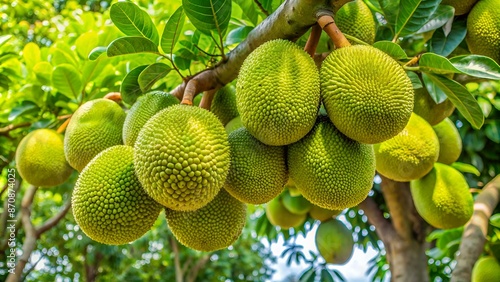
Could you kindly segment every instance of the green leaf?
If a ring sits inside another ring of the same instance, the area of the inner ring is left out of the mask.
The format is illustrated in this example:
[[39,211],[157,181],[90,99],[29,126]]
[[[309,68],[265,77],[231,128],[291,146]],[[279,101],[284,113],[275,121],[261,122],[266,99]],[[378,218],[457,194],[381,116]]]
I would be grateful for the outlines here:
[[231,15],[232,4],[232,0],[181,0],[186,14],[194,26],[201,32],[210,36],[212,31],[216,31],[222,37],[223,37],[228,26]]
[[185,15],[182,6],[176,10],[168,20],[166,24],[162,35],[161,42],[161,47],[164,52],[168,54],[173,53],[174,47],[181,33],[185,20]]
[[492,215],[489,220],[490,224],[498,228],[500,228],[500,213],[498,213],[493,215]]
[[424,83],[424,85],[427,90],[429,94],[436,104],[437,104],[441,103],[447,99],[447,97],[446,93],[437,86],[429,77],[426,73],[422,73],[422,79]]
[[299,282],[314,281],[316,275],[315,271],[314,266],[312,266],[304,272],[299,278]]
[[415,33],[422,33],[437,29],[438,28],[443,26],[444,25],[454,17],[454,9],[452,6],[444,5],[439,5],[437,9],[432,15],[427,23]]
[[249,20],[250,20],[253,25],[257,25],[258,21],[258,9],[254,1],[252,0],[234,0],[235,3],[240,7],[242,11],[244,16]]
[[500,143],[500,121],[496,120],[492,120],[486,124],[485,133],[488,138],[492,141],[496,143]]
[[32,42],[26,44],[23,49],[23,57],[25,62],[28,69],[32,69],[41,59],[41,54],[40,49],[38,45]]
[[411,71],[408,71],[406,72],[412,83],[413,89],[418,89],[423,87],[422,83],[419,77],[416,73]]
[[110,17],[113,22],[119,30],[123,32],[125,35],[142,37],[150,39],[156,46],[159,41],[158,33],[148,13],[141,9],[136,5],[131,2],[119,2],[112,5],[110,11]]
[[476,55],[464,55],[451,58],[450,61],[453,65],[463,73],[472,76],[489,79],[500,80],[500,66],[492,59],[486,56]]
[[243,26],[232,30],[229,32],[226,38],[226,45],[238,44],[244,40],[253,29],[253,27],[247,26]]
[[476,129],[480,129],[484,122],[484,116],[481,109],[479,105],[475,99],[469,91],[462,85],[457,82],[442,76],[435,75],[431,74],[427,74],[430,80],[434,82],[436,86],[440,88],[447,96],[450,100],[469,123]]
[[463,173],[471,173],[477,176],[480,176],[480,172],[477,168],[470,164],[459,162],[455,162],[451,164],[452,167],[458,170]]
[[379,41],[375,43],[372,46],[386,53],[396,60],[405,59],[407,58],[407,55],[403,49],[397,44],[390,41]]
[[430,47],[430,51],[443,56],[447,56],[451,54],[452,51],[456,49],[466,36],[466,24],[465,20],[458,20],[455,18],[449,32],[445,32],[444,28],[437,29],[434,33],[429,43]]
[[52,74],[52,85],[61,93],[67,97],[71,99],[75,99],[79,96],[82,91],[83,87],[81,75],[78,71],[73,65],[67,64],[62,64],[55,67]]
[[87,58],[93,50],[98,44],[98,40],[99,40],[97,32],[91,31],[89,31],[79,36],[75,42],[76,50],[78,54],[81,58]]
[[122,81],[120,88],[121,95],[124,102],[130,105],[134,104],[138,97],[142,95],[143,93],[139,84],[138,80],[140,75],[142,71],[148,67],[148,65],[143,65],[138,67],[137,67],[132,70],[126,75]]
[[37,79],[39,80],[41,84],[46,85],[51,85],[51,78],[53,70],[53,68],[51,64],[45,61],[44,61],[37,63],[33,68],[33,72],[34,72]]
[[387,21],[390,26],[394,26],[396,23],[397,18],[399,9],[400,1],[401,0],[378,0],[378,1],[383,12],[384,17]]
[[327,268],[323,268],[321,272],[321,281],[324,282],[334,282],[334,279],[332,275],[328,269]]
[[396,34],[395,38],[401,36],[405,36],[416,32],[424,26],[428,21],[431,16],[436,10],[441,0],[401,0],[399,4],[399,11],[396,22],[395,28]]
[[100,46],[96,47],[92,50],[90,52],[88,56],[88,59],[91,60],[96,60],[102,54],[107,52],[107,47],[103,46]]
[[0,46],[4,45],[7,41],[11,39],[13,36],[9,34],[5,35],[0,36]]
[[460,71],[446,58],[442,56],[436,54],[430,53],[424,53],[419,60],[419,66],[421,71],[426,72],[438,74],[460,73]]
[[158,48],[156,44],[147,38],[134,36],[128,37],[122,37],[115,40],[111,42],[107,48],[107,56],[110,57],[121,55],[146,52],[149,53],[158,53]]
[[13,108],[10,112],[8,117],[8,121],[10,121],[10,122],[14,120],[18,117],[25,114],[37,112],[39,109],[37,105],[33,102],[24,100],[20,105]]
[[148,66],[142,71],[138,77],[138,81],[140,88],[142,92],[146,92],[151,89],[152,86],[159,80],[167,75],[171,71],[171,67],[163,63],[156,63]]

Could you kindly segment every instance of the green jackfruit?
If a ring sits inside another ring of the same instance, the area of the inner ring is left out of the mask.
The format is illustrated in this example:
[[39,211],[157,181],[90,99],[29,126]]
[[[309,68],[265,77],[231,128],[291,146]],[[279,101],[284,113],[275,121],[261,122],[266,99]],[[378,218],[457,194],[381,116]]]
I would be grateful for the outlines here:
[[463,15],[468,13],[473,7],[477,0],[444,0],[440,2],[443,5],[449,5],[455,8],[455,15]]
[[243,124],[251,134],[264,144],[278,146],[290,144],[297,141],[307,134],[314,125],[320,102],[319,75],[314,61],[304,50],[293,42],[279,39],[264,43],[253,51],[246,59],[242,65],[238,76],[236,101],[238,110]]
[[286,190],[283,194],[282,199],[282,203],[288,211],[289,211],[294,214],[302,215],[307,214],[310,210],[312,206],[313,205],[302,196],[301,195],[297,196],[293,196],[287,191]]
[[339,215],[342,211],[343,210],[331,210],[325,209],[315,205],[312,205],[311,209],[309,211],[309,216],[312,218],[323,222],[328,220],[335,216]]
[[375,40],[376,28],[375,21],[371,12],[368,6],[361,0],[357,0],[347,3],[341,7],[335,15],[335,22],[340,30],[344,33],[355,37],[371,45],[373,44]]
[[224,184],[229,170],[230,162],[230,150],[227,133],[217,117],[210,112],[202,108],[184,105],[174,105],[163,110],[148,120],[139,134],[134,147],[134,160],[138,177],[147,193],[158,202],[168,208],[181,211],[189,211],[198,209],[209,203],[217,194]]
[[85,234],[93,240],[103,244],[118,245],[129,243],[139,238],[151,229],[160,212],[162,207],[146,194],[135,174],[133,160],[133,147],[118,145],[107,149],[97,155],[81,173],[75,185],[72,196],[72,207],[75,220]]
[[304,138],[288,147],[288,165],[290,177],[294,180],[296,186],[305,198],[314,204],[326,209],[339,210],[355,206],[365,199],[372,186],[373,179],[375,172],[375,160],[372,145],[362,144],[348,138],[337,130],[327,117],[319,117],[317,123],[309,134]]
[[281,193],[284,185],[287,181],[288,177],[286,165],[286,156],[285,147],[265,145],[252,136],[245,128],[241,128],[229,134],[229,144],[231,148],[231,163],[229,173],[226,181],[225,188],[233,197],[245,203],[256,204],[262,204],[269,201]]
[[448,118],[447,118],[441,122],[433,127],[434,130],[438,138],[440,147],[439,156],[437,161],[449,165],[458,160],[462,150],[462,141],[458,130],[453,122]]
[[325,260],[327,263],[338,264],[344,264],[352,257],[354,242],[351,231],[340,221],[335,219],[331,219],[321,223],[318,228],[315,237],[316,246],[320,254]]
[[101,98],[89,101],[80,106],[71,118],[65,133],[64,148],[66,158],[69,164],[78,171],[82,171],[85,166],[99,153],[105,149],[113,146],[123,144],[122,139],[122,130],[126,115],[120,106],[116,103],[110,100]]
[[432,126],[437,124],[452,114],[455,108],[452,102],[448,99],[438,104],[436,104],[428,92],[425,88],[420,88],[415,90],[414,105],[413,112],[423,118]]
[[388,140],[401,132],[408,122],[413,108],[414,93],[411,81],[399,63],[383,52],[371,46],[355,45],[354,46],[336,49],[323,61],[320,73],[322,98],[328,115],[338,130],[350,138],[362,143],[373,144]]
[[490,57],[498,63],[500,63],[500,14],[498,8],[500,5],[500,0],[481,0],[476,3],[470,12],[467,18],[467,28],[466,41],[471,53]]
[[152,91],[138,98],[127,114],[123,127],[123,141],[125,145],[133,146],[141,129],[148,120],[158,112],[163,109],[176,104],[179,104],[179,100],[174,96],[162,91]]
[[16,166],[21,177],[29,183],[36,186],[47,187],[56,186],[65,182],[69,177],[73,170],[66,160],[64,153],[64,149],[63,136],[54,130],[48,129],[38,129],[31,132],[22,139],[16,150]]
[[426,176],[410,182],[411,192],[417,212],[421,215],[424,220],[434,227],[444,229],[454,228],[462,226],[471,218],[473,211],[473,198],[469,191],[469,187],[463,175],[458,171],[452,167],[441,163],[435,163],[434,167]]
[[500,281],[500,264],[492,255],[487,257],[483,257],[478,260],[475,264],[472,271],[472,278],[471,282],[485,282]]
[[217,195],[209,204],[195,211],[177,211],[166,209],[165,213],[169,228],[180,243],[192,249],[207,252],[227,248],[237,240],[241,233],[245,224],[246,218],[246,205],[238,201],[223,189]]
[[228,134],[229,134],[233,131],[242,127],[243,127],[243,125],[241,121],[241,117],[239,116],[237,116],[225,125],[225,129]]
[[439,156],[439,141],[432,127],[422,118],[413,113],[408,124],[408,125],[395,137],[374,146],[375,150],[376,164],[377,171],[384,176],[393,180],[403,182],[420,178],[427,174],[433,167]]
[[212,101],[211,107],[210,111],[216,115],[224,126],[230,121],[239,115],[236,104],[236,96],[235,87],[232,85],[226,85],[226,86],[217,91]]
[[295,214],[290,212],[283,204],[281,195],[280,195],[267,203],[266,208],[266,215],[271,224],[275,226],[279,226],[282,229],[296,228],[302,225],[305,221],[308,216],[304,214],[302,215]]

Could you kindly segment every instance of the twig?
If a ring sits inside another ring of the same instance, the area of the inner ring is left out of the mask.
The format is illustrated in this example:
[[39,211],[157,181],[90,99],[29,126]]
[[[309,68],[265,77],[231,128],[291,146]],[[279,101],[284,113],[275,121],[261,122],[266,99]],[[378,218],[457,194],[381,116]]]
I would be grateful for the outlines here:
[[13,124],[3,127],[4,128],[0,128],[0,135],[6,135],[11,131],[19,128],[26,127],[30,126],[32,124],[29,122],[23,122],[15,125]]
[[207,254],[199,259],[195,265],[191,269],[189,274],[186,280],[188,281],[186,282],[192,282],[196,281],[196,278],[199,272],[205,265],[209,260],[210,258],[210,254]]
[[311,28],[311,32],[307,42],[304,48],[304,49],[310,56],[314,58],[315,53],[321,36],[321,32],[322,30],[318,23]]
[[333,42],[337,48],[341,48],[351,46],[351,45],[347,39],[344,35],[339,29],[336,25],[333,17],[330,11],[321,11],[317,13],[317,21],[321,28],[326,32]]
[[53,227],[65,216],[70,209],[71,207],[71,200],[68,200],[64,207],[55,215],[45,222],[36,230],[37,232],[37,236],[39,236]]
[[263,6],[260,2],[259,0],[254,0],[254,2],[261,11],[261,12],[267,16],[271,15],[270,14]]
[[72,118],[70,118],[66,119],[59,127],[58,126],[57,133],[62,134],[64,132],[68,125],[71,119]]

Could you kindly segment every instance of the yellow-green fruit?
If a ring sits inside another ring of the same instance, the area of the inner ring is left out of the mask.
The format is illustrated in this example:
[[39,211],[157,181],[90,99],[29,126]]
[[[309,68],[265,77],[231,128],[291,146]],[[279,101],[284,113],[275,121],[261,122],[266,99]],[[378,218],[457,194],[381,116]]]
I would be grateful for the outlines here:
[[230,121],[239,115],[236,104],[236,96],[235,89],[233,85],[227,85],[216,92],[211,105],[211,112],[215,114],[219,119],[224,126]]
[[247,128],[250,133],[260,141],[268,145],[279,146],[290,144],[297,141],[307,134],[314,125],[320,102],[320,91],[318,70],[311,56],[295,43],[280,39],[265,42],[252,52],[243,63],[238,76],[236,101],[243,125]]
[[490,256],[488,257],[483,257],[478,260],[475,264],[472,271],[472,278],[471,282],[485,282],[500,281],[500,265],[499,261],[495,259],[495,257]]
[[217,196],[209,203],[205,206],[195,211],[176,211],[166,208],[165,213],[169,228],[180,243],[192,249],[207,252],[227,248],[237,240],[241,233],[246,221],[246,205],[234,198],[222,188]]
[[302,195],[299,190],[298,190],[294,184],[291,184],[290,186],[290,182],[294,182],[290,180],[292,179],[290,177],[289,180],[285,186],[289,193],[292,197],[300,196]]
[[296,228],[300,226],[306,221],[307,215],[299,215],[291,213],[287,208],[283,205],[281,196],[278,196],[266,204],[266,215],[268,219],[274,226],[278,226],[285,230],[291,228]]
[[144,94],[146,95],[139,97],[127,114],[123,127],[123,141],[125,145],[134,146],[136,140],[139,132],[147,121],[158,112],[163,109],[172,105],[179,104],[179,100],[174,96],[162,91],[155,91]]
[[224,184],[229,170],[230,162],[230,151],[227,133],[217,117],[210,112],[198,107],[183,105],[174,105],[163,110],[148,120],[139,134],[134,147],[134,160],[138,177],[147,193],[158,202],[166,207],[174,210],[189,211],[198,209],[209,203],[217,194]]
[[316,246],[320,254],[325,260],[327,263],[338,264],[344,264],[352,257],[354,242],[351,231],[340,221],[336,219],[331,219],[321,223],[318,228],[316,233],[315,240]]
[[269,146],[262,143],[255,138],[243,127],[229,134],[229,143],[231,150],[231,163],[228,176],[225,184],[225,188],[230,194],[241,202],[253,204],[261,204],[266,203],[280,194],[288,178],[286,163],[286,156],[285,147],[277,146]]
[[375,21],[371,12],[368,6],[361,0],[357,0],[347,3],[341,7],[335,15],[335,22],[340,30],[344,33],[355,37],[371,45],[374,43],[375,39],[376,28]]
[[454,228],[462,226],[471,218],[473,211],[473,198],[469,191],[469,187],[463,175],[458,171],[452,167],[441,163],[435,163],[434,167],[426,176],[410,182],[411,192],[417,212],[421,215],[424,220],[434,227],[444,229]]
[[443,5],[449,5],[455,8],[455,15],[463,15],[468,13],[472,8],[477,1],[478,0],[444,0],[440,3]]
[[452,114],[455,108],[452,102],[448,99],[438,104],[436,104],[425,88],[420,88],[415,90],[414,105],[413,112],[423,118],[432,126],[437,124]]
[[110,100],[101,98],[89,101],[80,106],[71,118],[65,133],[64,148],[66,158],[69,164],[78,171],[82,171],[85,166],[99,153],[105,149],[113,146],[122,144],[122,130],[126,115],[120,106],[116,103]]
[[466,41],[470,51],[474,54],[489,56],[498,63],[500,63],[500,14],[498,8],[500,5],[500,0],[481,0],[476,3],[470,12],[467,18],[467,28]]
[[397,181],[404,182],[420,178],[427,174],[431,170],[439,155],[439,141],[432,127],[422,118],[413,113],[408,124],[396,137],[375,145],[376,168],[379,173],[388,178]]
[[54,130],[48,129],[38,129],[31,132],[22,139],[16,150],[16,166],[21,177],[29,183],[35,186],[47,187],[56,186],[65,182],[70,176],[72,169],[65,159],[64,150],[63,136]]
[[312,206],[313,205],[302,196],[301,195],[297,196],[293,196],[287,191],[286,190],[283,194],[282,199],[282,203],[288,211],[289,211],[294,214],[302,215],[307,214],[310,210]]
[[242,127],[243,127],[243,125],[241,121],[241,117],[239,116],[237,116],[225,125],[225,129],[228,134],[229,134],[233,131]]
[[440,147],[439,156],[437,161],[446,164],[451,164],[459,159],[462,149],[462,141],[458,130],[453,122],[448,118],[447,118],[440,123],[432,127],[433,128],[438,138]]
[[342,212],[342,210],[331,210],[325,209],[315,205],[312,205],[311,209],[309,211],[309,216],[312,218],[323,222],[324,221],[328,220]]
[[350,138],[363,143],[372,144],[378,143],[389,139],[401,132],[408,122],[413,108],[413,101],[414,97],[412,83],[399,63],[383,52],[371,46],[355,45],[354,46],[336,49],[323,61],[320,73],[322,97],[328,115],[338,130]]
[[365,199],[372,186],[373,179],[375,172],[375,159],[372,145],[363,144],[348,138],[335,128],[327,117],[319,117],[318,121],[311,132],[304,138],[288,147],[288,165],[290,176],[294,181],[296,186],[305,198],[314,204],[326,209],[339,210],[355,206]]
[[139,238],[151,229],[160,212],[162,207],[146,194],[134,172],[133,153],[133,147],[118,145],[107,149],[97,155],[81,173],[75,185],[72,196],[72,207],[75,220],[85,234],[93,240],[104,244],[119,245],[131,242]]

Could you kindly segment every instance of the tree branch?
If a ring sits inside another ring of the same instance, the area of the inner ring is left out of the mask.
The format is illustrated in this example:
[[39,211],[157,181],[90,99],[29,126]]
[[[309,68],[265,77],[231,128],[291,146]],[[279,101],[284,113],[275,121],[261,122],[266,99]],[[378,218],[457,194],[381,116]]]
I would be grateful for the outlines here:
[[269,16],[269,13],[263,6],[260,2],[259,0],[255,0],[253,1],[264,15]]
[[451,282],[470,281],[472,269],[475,263],[483,251],[484,246],[488,229],[489,219],[498,203],[500,198],[500,175],[498,175],[483,188],[481,193],[475,199],[473,216],[465,226],[457,258],[457,265],[452,273]]
[[372,198],[368,197],[357,206],[363,210],[368,219],[368,222],[377,228],[375,230],[379,237],[384,243],[384,245],[388,244],[396,235],[395,230],[391,223],[383,216],[383,212],[379,208],[376,202]]
[[187,278],[187,282],[192,282],[196,281],[196,278],[199,272],[206,264],[209,260],[210,258],[210,254],[207,254],[199,259],[193,267],[190,272]]
[[183,277],[184,273],[182,270],[180,263],[180,254],[177,242],[174,236],[170,236],[170,243],[172,247],[172,250],[174,254],[175,274],[176,282],[183,282]]
[[318,23],[312,27],[310,35],[306,44],[304,48],[304,49],[310,56],[314,58],[315,53],[320,40],[322,30]]
[[410,221],[408,212],[413,206],[413,205],[408,182],[397,182],[380,175],[382,179],[381,186],[384,198],[390,212],[392,224],[397,234],[406,241],[412,240],[412,222]]
[[72,200],[68,199],[64,207],[55,215],[42,224],[39,228],[36,229],[37,237],[38,237],[45,232],[53,227],[58,224],[58,223],[67,213],[70,210],[71,206],[71,201]]
[[12,124],[2,128],[0,128],[0,135],[8,135],[9,132],[18,128],[30,126],[32,124],[29,122],[21,122],[23,123],[15,124],[17,125]]

